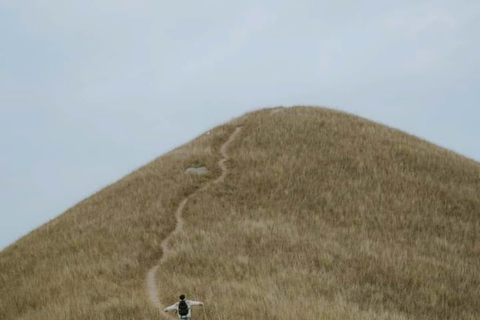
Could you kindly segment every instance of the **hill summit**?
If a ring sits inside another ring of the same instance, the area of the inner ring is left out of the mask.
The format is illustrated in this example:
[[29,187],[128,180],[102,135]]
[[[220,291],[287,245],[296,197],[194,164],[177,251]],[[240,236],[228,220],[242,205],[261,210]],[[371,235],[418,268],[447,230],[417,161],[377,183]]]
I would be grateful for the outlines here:
[[[157,159],[83,201],[0,252],[0,319],[87,319],[91,320],[158,319],[165,317],[160,307],[171,305],[182,292],[190,299],[204,301],[204,307],[194,310],[193,319],[480,319],[480,164],[474,161],[397,130],[348,114],[324,108],[294,107],[265,109],[250,113],[218,127]],[[202,168],[202,174],[193,174],[187,168]]]

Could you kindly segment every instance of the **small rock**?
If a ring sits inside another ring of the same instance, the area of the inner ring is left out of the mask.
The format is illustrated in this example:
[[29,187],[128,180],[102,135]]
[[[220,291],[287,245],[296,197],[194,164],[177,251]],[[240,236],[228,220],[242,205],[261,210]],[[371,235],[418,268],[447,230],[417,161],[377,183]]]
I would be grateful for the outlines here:
[[284,108],[278,107],[280,108],[273,109],[271,112],[271,114],[273,114],[277,113],[284,110],[282,109]]
[[202,167],[194,168],[193,167],[186,169],[185,173],[190,173],[199,175],[203,175],[208,174],[208,171],[206,167]]

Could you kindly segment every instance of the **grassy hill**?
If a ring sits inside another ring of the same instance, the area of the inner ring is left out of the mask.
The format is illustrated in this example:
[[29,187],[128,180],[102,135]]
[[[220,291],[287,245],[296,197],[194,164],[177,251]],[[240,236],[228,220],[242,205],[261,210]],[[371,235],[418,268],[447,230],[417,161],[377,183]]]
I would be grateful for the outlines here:
[[[159,311],[151,305],[145,286],[146,275],[162,256],[160,244],[175,228],[175,211],[183,198],[191,196],[183,212],[184,228],[172,238],[170,253],[159,267],[156,275],[162,303],[169,306],[180,293],[205,302],[205,308],[193,311],[195,319],[480,319],[480,164],[402,132],[347,114],[321,108],[262,109],[234,120],[157,159],[87,199],[4,250],[0,254],[0,319],[103,319],[160,319]],[[216,184],[209,183],[220,175],[220,147],[239,125],[243,130],[229,147],[228,174],[223,182]],[[185,174],[185,168],[198,165],[206,166],[211,173],[204,176]]]

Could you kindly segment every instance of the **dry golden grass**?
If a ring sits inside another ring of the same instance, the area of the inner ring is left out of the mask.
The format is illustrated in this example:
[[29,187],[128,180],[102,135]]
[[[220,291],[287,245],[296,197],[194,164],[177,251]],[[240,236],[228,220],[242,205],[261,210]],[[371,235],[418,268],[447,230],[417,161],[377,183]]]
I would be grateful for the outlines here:
[[[346,114],[326,109],[296,107],[277,111],[263,110],[245,115],[160,158],[79,204],[0,253],[0,319],[159,319],[158,311],[150,305],[145,287],[146,273],[162,256],[158,245],[175,227],[174,211],[184,197],[194,193],[183,213],[184,231],[172,239],[172,251],[155,276],[162,290],[160,299],[165,306],[174,302],[180,292],[205,302],[205,308],[193,311],[195,319],[480,319],[480,224],[480,164],[398,131]],[[222,183],[199,189],[220,174],[217,164],[220,146],[239,124],[244,129],[229,148],[228,176]],[[193,163],[201,163],[212,171],[209,177],[192,177],[182,172]]]

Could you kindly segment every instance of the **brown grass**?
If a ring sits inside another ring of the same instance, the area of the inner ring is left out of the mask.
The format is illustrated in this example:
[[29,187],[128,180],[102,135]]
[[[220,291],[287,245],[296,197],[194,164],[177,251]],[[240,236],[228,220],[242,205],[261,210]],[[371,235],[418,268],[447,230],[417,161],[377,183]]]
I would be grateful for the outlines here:
[[[159,319],[158,312],[149,303],[144,281],[147,272],[162,255],[158,245],[175,227],[175,208],[185,196],[195,193],[185,208],[183,234],[174,235],[171,253],[155,275],[163,290],[160,298],[164,306],[174,302],[180,292],[205,302],[205,308],[193,311],[196,319],[465,319],[480,319],[480,224],[480,164],[401,132],[346,114],[325,109],[296,107],[278,111],[264,110],[252,113],[220,127],[188,144],[167,154],[86,200],[0,253],[0,319]],[[238,124],[244,127],[229,149],[229,173],[222,183],[199,190],[206,183],[219,176],[219,148]],[[205,165],[213,173],[205,178],[186,175],[182,171],[196,162]]]

